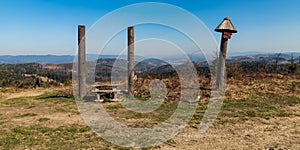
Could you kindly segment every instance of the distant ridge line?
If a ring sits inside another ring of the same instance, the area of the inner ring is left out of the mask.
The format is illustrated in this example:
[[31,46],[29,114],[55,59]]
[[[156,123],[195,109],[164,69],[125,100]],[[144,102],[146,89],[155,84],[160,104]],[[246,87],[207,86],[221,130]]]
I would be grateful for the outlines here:
[[[49,54],[47,55],[0,55],[0,64],[16,64],[29,63],[50,64],[59,64],[72,63],[76,57],[73,55],[55,55]],[[244,53],[230,53],[228,58],[230,62],[247,61],[258,61],[262,59],[269,61],[279,56],[280,58],[286,62],[290,61],[292,53],[295,61],[300,61],[300,52],[291,52],[277,53],[279,52],[273,53],[266,53],[246,52]],[[90,61],[95,61],[98,59],[115,59],[117,58],[127,60],[127,56],[125,55],[100,55],[100,56],[96,54],[87,54],[87,60]],[[171,56],[169,57],[164,57],[162,60],[173,62],[176,61],[181,62],[187,59],[180,56]],[[191,60],[195,62],[202,62],[206,61],[204,57],[201,55],[192,55]],[[146,59],[145,57],[139,56],[135,56],[135,61],[140,61]]]

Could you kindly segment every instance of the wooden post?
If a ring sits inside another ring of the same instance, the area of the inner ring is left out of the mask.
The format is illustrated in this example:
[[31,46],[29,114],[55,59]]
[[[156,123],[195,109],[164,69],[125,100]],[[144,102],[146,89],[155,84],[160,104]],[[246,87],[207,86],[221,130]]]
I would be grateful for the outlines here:
[[130,27],[128,27],[128,92],[132,95],[133,90],[132,88],[134,80],[134,27],[132,26]]
[[226,57],[228,41],[231,37],[232,33],[237,33],[237,31],[229,18],[224,18],[224,19],[218,26],[215,30],[216,32],[220,32],[222,33],[220,49],[219,59],[217,75],[216,84],[218,90],[225,90],[225,82],[226,72],[225,74],[226,66]]
[[226,57],[227,49],[228,39],[224,38],[224,33],[222,33],[221,43],[220,47],[219,60],[218,66],[217,81],[216,80],[217,85],[217,89],[219,89],[220,90],[225,88],[225,78],[226,72],[225,74],[226,66]]
[[81,25],[79,25],[78,28],[78,82],[78,93],[80,98],[83,98],[86,94],[87,90],[86,89],[86,78],[87,74],[86,65],[86,55],[85,38],[85,26]]

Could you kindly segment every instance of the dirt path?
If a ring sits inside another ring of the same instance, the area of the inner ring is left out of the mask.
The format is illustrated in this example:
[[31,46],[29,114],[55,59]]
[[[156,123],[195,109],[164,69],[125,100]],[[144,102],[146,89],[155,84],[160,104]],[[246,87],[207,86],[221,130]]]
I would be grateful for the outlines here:
[[5,97],[8,99],[23,97],[28,97],[39,96],[47,92],[48,91],[50,90],[46,89],[37,89],[33,90],[29,89],[31,90],[22,91],[14,94],[8,95]]
[[249,118],[249,120],[242,122],[241,120],[237,123],[232,122],[221,124],[215,124],[210,128],[209,128],[205,134],[200,134],[197,129],[193,128],[187,128],[183,130],[180,134],[175,137],[171,143],[163,145],[160,149],[194,149],[192,150],[201,149],[300,149],[300,118],[299,113],[300,109],[300,105],[296,106],[293,106],[292,110],[297,110],[297,115],[290,117],[278,117],[272,118],[268,120],[260,118]]
[[64,87],[61,88],[57,87],[55,88],[44,88],[28,89],[19,89],[12,92],[2,93],[1,92],[1,96],[5,99],[8,99],[24,97],[32,97],[39,96],[48,92],[51,93],[51,92],[64,89]]

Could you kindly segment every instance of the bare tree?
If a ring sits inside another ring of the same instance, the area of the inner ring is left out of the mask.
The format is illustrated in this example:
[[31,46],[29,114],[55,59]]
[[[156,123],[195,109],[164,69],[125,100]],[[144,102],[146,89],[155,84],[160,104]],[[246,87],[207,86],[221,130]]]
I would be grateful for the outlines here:
[[291,61],[288,67],[288,69],[292,72],[290,73],[294,74],[298,68],[298,65],[294,63],[294,57],[292,52],[291,57]]
[[278,74],[278,67],[279,59],[282,54],[281,52],[277,54],[275,61],[274,71]]

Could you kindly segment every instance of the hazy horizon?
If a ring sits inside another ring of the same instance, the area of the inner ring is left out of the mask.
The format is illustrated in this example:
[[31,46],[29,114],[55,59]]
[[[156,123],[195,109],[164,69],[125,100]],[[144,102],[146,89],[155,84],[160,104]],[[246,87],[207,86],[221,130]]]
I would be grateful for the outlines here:
[[[289,53],[287,54],[292,53],[300,53],[300,49],[299,51],[283,51],[279,52],[265,51],[243,51],[229,52],[226,54],[231,55],[237,55],[242,54],[240,55],[246,54],[250,54],[248,53],[255,54],[277,54],[279,53],[284,54]],[[0,56],[45,56],[49,55],[54,56],[74,56],[78,55],[76,53],[72,54],[53,54],[49,53],[47,54],[0,54]],[[110,56],[118,56],[118,54],[112,53],[100,54],[92,53],[88,53],[85,55],[97,55],[101,56],[100,55],[108,56],[112,55]],[[177,56],[175,55],[168,55],[171,56]],[[140,55],[135,55],[138,56]]]

